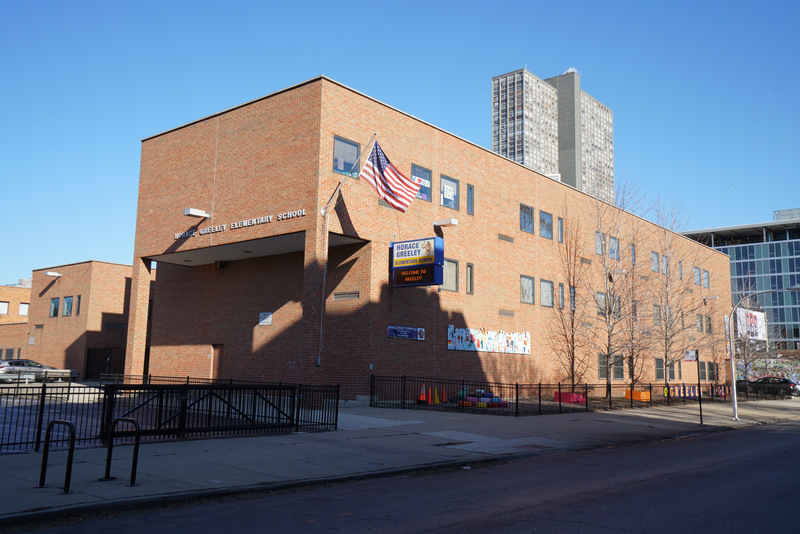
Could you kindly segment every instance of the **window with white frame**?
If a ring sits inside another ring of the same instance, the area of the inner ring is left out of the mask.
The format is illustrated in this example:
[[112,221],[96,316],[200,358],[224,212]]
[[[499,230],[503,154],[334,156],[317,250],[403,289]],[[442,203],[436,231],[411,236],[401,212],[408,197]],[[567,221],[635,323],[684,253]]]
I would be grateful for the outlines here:
[[520,278],[520,302],[528,304],[534,304],[534,278],[529,276],[521,275]]
[[443,283],[440,288],[447,291],[458,291],[458,262],[454,260],[445,259],[443,267]]
[[9,311],[9,302],[5,301],[0,301],[0,315],[8,315]]
[[453,179],[441,174],[440,179],[441,184],[440,193],[441,205],[448,208],[458,211],[459,209],[459,184],[458,180]]
[[544,280],[540,280],[540,302],[541,306],[548,307],[554,307],[554,284],[552,281]]
[[656,273],[660,272],[660,256],[657,252],[651,251],[651,271]]

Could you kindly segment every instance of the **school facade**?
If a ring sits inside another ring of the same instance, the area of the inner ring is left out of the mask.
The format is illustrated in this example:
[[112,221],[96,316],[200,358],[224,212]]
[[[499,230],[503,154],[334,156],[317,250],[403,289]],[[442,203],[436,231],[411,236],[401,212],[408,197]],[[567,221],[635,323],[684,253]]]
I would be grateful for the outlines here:
[[[125,373],[341,384],[343,399],[368,393],[370,374],[479,379],[513,384],[565,381],[564,367],[554,348],[554,314],[582,302],[584,311],[577,330],[598,333],[610,315],[634,314],[643,333],[658,321],[658,304],[611,301],[607,280],[634,279],[643,295],[680,268],[691,308],[684,319],[700,327],[682,332],[685,347],[703,342],[703,353],[716,355],[714,381],[724,382],[724,302],[731,302],[728,257],[558,182],[323,76],[286,89],[143,140],[125,369]],[[444,242],[443,285],[396,288],[389,277],[392,243],[437,237]],[[357,173],[374,134],[394,166],[422,186],[405,214],[387,205]],[[580,349],[589,363],[583,382],[630,381],[625,360],[612,370],[599,347],[584,343]],[[668,366],[656,351],[643,357],[639,380],[662,380]],[[580,283],[570,283],[564,271],[564,251],[569,245],[582,272]],[[692,380],[692,366],[685,366],[683,380]],[[693,285],[692,272],[699,270],[701,278]],[[579,236],[571,246],[565,236]]]

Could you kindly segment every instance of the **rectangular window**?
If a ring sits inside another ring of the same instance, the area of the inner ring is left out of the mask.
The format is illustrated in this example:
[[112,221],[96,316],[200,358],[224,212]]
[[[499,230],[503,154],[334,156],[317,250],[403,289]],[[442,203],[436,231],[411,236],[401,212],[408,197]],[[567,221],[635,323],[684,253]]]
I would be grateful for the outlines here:
[[702,274],[702,283],[703,287],[708,288],[710,287],[710,275],[708,271],[703,269]]
[[563,243],[564,235],[564,231],[563,218],[559,217],[557,220],[558,241],[559,243]]
[[683,272],[682,265],[682,261],[679,261],[678,267],[679,273],[679,279],[682,280],[683,278]]
[[661,311],[661,306],[659,305],[654,304],[653,307],[653,324],[657,326],[660,326],[662,322]]
[[613,380],[624,380],[624,358],[620,355],[616,355],[613,357],[612,370],[613,371],[612,376]]
[[707,362],[708,376],[708,380],[711,381],[716,381],[716,364],[712,362]]
[[667,255],[663,255],[661,261],[661,266],[662,274],[666,276],[669,276],[669,258]]
[[634,265],[635,265],[636,261],[636,253],[635,244],[631,244],[630,253],[631,251],[631,264]]
[[528,304],[534,304],[534,278],[522,275],[520,277],[520,302]]
[[664,360],[661,358],[655,358],[655,376],[656,380],[665,380],[664,365]]
[[606,238],[605,234],[595,231],[595,251],[597,255],[604,255],[605,251],[605,238]]
[[540,280],[540,304],[545,307],[554,307],[554,293],[553,295],[554,286],[553,282],[545,280]]
[[540,210],[540,236],[552,240],[553,236],[553,218],[552,214],[547,213]]
[[699,379],[702,380],[707,380],[706,369],[706,362],[700,361],[698,362],[699,372]]
[[697,314],[696,319],[696,328],[699,333],[703,333],[703,317],[701,314]]
[[569,290],[570,298],[570,309],[574,311],[576,310],[576,287],[574,286],[570,286]]
[[658,273],[660,270],[660,257],[658,253],[653,251],[651,253],[651,271],[654,272]]
[[355,167],[359,157],[360,149],[358,144],[336,136],[334,138],[334,145],[333,168],[334,172],[346,174],[353,176],[359,172]]
[[609,255],[611,259],[618,260],[620,259],[619,246],[619,241],[617,237],[609,237],[610,242],[609,243]]
[[560,309],[564,309],[565,301],[564,289],[564,285],[563,283],[559,283],[559,307]]
[[432,175],[431,171],[417,165],[412,164],[411,179],[415,183],[420,184],[420,188],[417,193],[416,197],[429,202],[432,200],[431,192],[432,180]]
[[458,292],[458,262],[453,260],[445,259],[443,267],[443,284],[439,287],[444,290]]
[[711,316],[707,314],[706,319],[706,334],[711,334],[712,332],[712,325]]
[[459,181],[448,177],[444,175],[441,175],[440,194],[440,202],[442,206],[458,211],[459,207]]
[[474,186],[469,184],[467,186],[467,214],[474,215]]
[[521,204],[520,205],[520,230],[524,232],[530,233],[534,233],[534,208]]
[[607,375],[608,359],[605,354],[598,354],[598,380],[607,380]]
[[701,284],[701,269],[698,267],[694,267],[694,273],[695,285],[700,286]]
[[607,309],[606,294],[602,292],[596,292],[597,312],[597,316],[605,317],[607,313]]
[[72,315],[73,301],[73,296],[67,296],[69,297],[64,297],[63,302],[62,312],[62,316],[66,317]]
[[474,265],[470,263],[466,263],[466,294],[474,294]]
[[8,315],[9,311],[9,302],[4,301],[0,301],[0,315]]
[[29,310],[29,303],[20,303],[19,308],[19,315],[22,316],[28,316]]
[[59,298],[51,298],[50,308],[49,313],[49,317],[58,317],[59,308],[60,300]]
[[633,303],[632,301],[632,307],[631,312],[632,310],[632,317],[634,322],[638,322],[638,304],[635,300]]

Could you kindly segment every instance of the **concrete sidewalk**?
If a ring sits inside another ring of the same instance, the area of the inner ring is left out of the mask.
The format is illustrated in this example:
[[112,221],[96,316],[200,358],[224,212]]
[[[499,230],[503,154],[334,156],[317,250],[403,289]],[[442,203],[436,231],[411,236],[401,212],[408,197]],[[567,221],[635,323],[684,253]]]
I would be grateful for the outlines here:
[[731,404],[703,404],[704,425],[700,426],[698,405],[526,417],[510,417],[362,407],[341,407],[338,431],[332,432],[151,443],[141,444],[135,486],[129,486],[133,446],[115,446],[111,474],[117,480],[98,482],[105,472],[107,448],[75,449],[69,494],[61,494],[66,472],[67,451],[50,451],[46,481],[49,487],[37,488],[43,453],[11,453],[0,455],[0,524],[44,519],[100,509],[127,508],[212,496],[285,488],[298,485],[386,475],[433,467],[464,466],[483,461],[659,439],[800,418],[800,399],[739,403],[739,421],[733,421]]

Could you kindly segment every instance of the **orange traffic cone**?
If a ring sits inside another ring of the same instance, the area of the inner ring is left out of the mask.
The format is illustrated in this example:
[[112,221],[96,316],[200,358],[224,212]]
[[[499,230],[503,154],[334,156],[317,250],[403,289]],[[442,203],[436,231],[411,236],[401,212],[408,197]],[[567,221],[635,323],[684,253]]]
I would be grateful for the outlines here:
[[426,388],[424,384],[423,383],[418,403],[422,404],[427,403],[426,392]]
[[446,399],[446,391],[444,387],[443,388],[443,394],[442,392],[441,402],[443,403],[447,402]]
[[428,404],[432,404],[432,396],[433,388],[429,388],[427,392],[428,396],[427,398],[427,402]]

